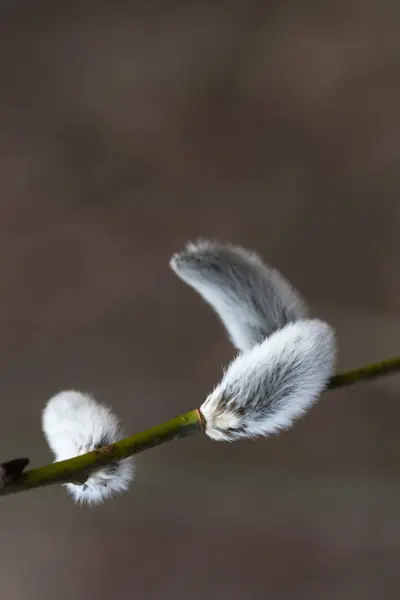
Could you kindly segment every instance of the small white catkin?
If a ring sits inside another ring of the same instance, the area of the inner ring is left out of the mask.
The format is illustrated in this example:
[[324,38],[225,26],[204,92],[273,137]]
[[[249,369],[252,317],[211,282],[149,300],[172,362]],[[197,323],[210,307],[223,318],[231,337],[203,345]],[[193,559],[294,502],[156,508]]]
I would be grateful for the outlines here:
[[251,438],[270,435],[290,427],[296,419],[303,415],[317,399],[325,388],[334,371],[336,351],[334,330],[325,322],[316,320],[300,320],[295,323],[290,323],[253,348],[239,355],[228,367],[221,381],[200,408],[206,425],[206,433],[210,438],[220,441],[232,441],[242,438]]
[[208,304],[212,307],[223,323],[234,346],[240,351],[248,350],[288,323],[307,318],[308,310],[305,303],[299,294],[283,276],[280,272],[267,266],[256,253],[234,245],[204,240],[188,244],[183,251],[174,255],[170,262],[170,266],[180,278],[198,292]]
[[[92,396],[76,391],[65,391],[56,395],[49,400],[42,414],[42,428],[49,445],[55,457],[55,461],[65,460],[91,451],[117,441],[124,437],[118,418],[114,414],[111,409],[99,403]],[[89,476],[85,483],[81,485],[70,483],[64,484],[78,503],[96,504],[102,502],[114,494],[127,490],[134,476],[134,469],[132,459],[128,458],[103,466]]]

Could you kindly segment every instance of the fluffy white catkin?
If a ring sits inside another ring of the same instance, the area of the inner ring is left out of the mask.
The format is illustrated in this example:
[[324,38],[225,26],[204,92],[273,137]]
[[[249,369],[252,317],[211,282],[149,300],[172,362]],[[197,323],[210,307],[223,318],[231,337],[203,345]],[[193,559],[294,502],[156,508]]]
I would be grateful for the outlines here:
[[229,366],[220,382],[201,407],[206,425],[206,434],[214,440],[233,441],[237,439],[271,435],[291,426],[294,420],[306,412],[325,388],[334,370],[336,349],[334,330],[326,323],[319,320],[300,320],[295,323],[290,323],[253,348],[239,355]]
[[[92,396],[75,391],[64,391],[51,398],[44,409],[42,417],[42,427],[49,445],[57,461],[65,460],[91,451],[117,441],[124,437],[119,421],[110,408],[98,403]],[[116,493],[126,491],[135,474],[131,458],[127,458],[109,465],[103,466],[89,476],[85,483],[81,485],[70,483],[64,484],[77,502],[92,504],[99,503]]]
[[174,255],[171,260],[170,265],[177,275],[200,294],[219,316],[223,323],[233,344],[240,351],[248,350],[282,327],[289,323],[308,316],[306,305],[298,293],[283,276],[280,272],[267,266],[257,254],[237,246],[204,240],[193,243],[189,243],[183,251]]

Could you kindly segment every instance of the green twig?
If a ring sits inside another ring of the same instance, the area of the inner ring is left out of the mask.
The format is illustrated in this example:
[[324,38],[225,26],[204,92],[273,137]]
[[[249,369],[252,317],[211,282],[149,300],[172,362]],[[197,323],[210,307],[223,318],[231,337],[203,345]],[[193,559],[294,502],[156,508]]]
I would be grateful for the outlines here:
[[400,355],[386,360],[371,364],[333,376],[329,384],[328,389],[332,390],[342,387],[351,385],[355,383],[368,380],[373,379],[387,375],[400,371]]
[[70,459],[49,464],[45,466],[27,471],[3,487],[0,491],[0,495],[6,495],[39,487],[47,486],[56,483],[60,484],[75,481],[84,480],[91,471],[116,460],[122,459],[172,440],[190,436],[202,431],[203,427],[201,413],[196,409],[150,429],[119,441],[115,443],[85,454],[80,455]]
[[[196,409],[175,418],[165,423],[112,444],[88,453],[63,461],[57,462],[38,468],[29,470],[4,485],[0,491],[0,495],[6,495],[44,486],[84,480],[90,472],[102,466],[123,458],[130,456],[172,440],[194,435],[204,430],[203,420],[200,411]],[[339,374],[335,375],[331,380],[328,386],[329,391],[335,389],[400,371],[400,356]]]

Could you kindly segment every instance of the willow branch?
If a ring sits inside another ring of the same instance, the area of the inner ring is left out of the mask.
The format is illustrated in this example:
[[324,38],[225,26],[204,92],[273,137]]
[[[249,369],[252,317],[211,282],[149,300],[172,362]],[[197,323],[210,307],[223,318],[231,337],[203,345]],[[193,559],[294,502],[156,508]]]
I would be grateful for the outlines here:
[[[195,409],[177,417],[167,422],[112,444],[83,455],[30,470],[18,475],[0,489],[0,495],[6,495],[55,484],[84,481],[90,473],[100,467],[160,445],[169,441],[194,435],[204,431],[204,425],[202,416],[199,410]],[[332,390],[394,373],[400,370],[400,356],[332,376],[327,390]]]
[[356,383],[373,379],[394,373],[400,371],[400,356],[396,356],[376,363],[371,364],[333,376],[328,386],[329,390],[337,389],[343,387],[351,385]]
[[0,491],[1,496],[48,485],[82,481],[94,470],[100,467],[130,456],[172,440],[187,437],[202,431],[203,427],[201,413],[196,409],[172,419],[167,422],[109,445],[64,461],[55,462],[39,468],[29,470],[5,485]]

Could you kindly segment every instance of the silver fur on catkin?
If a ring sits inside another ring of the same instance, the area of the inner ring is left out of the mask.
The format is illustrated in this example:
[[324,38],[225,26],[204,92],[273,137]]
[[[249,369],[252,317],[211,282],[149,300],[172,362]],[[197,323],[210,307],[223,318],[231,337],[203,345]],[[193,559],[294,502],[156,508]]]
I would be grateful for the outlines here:
[[[44,409],[42,417],[42,428],[56,461],[65,460],[89,452],[120,440],[124,435],[119,421],[110,408],[99,403],[89,395],[74,391],[64,391],[51,398]],[[114,494],[126,491],[134,475],[134,470],[131,457],[102,467],[92,473],[83,484],[67,483],[65,485],[76,501],[80,503],[94,504],[102,502]]]
[[267,266],[257,254],[238,246],[203,240],[193,243],[189,243],[183,251],[174,255],[171,260],[170,265],[177,275],[200,294],[219,316],[223,323],[233,344],[240,351],[248,350],[288,323],[307,318],[308,310],[302,298],[280,272]]
[[336,349],[335,336],[332,328],[325,322],[318,320],[301,320],[295,323],[290,323],[253,348],[239,355],[228,367],[221,381],[200,408],[206,424],[206,434],[211,438],[218,441],[232,441],[242,438],[251,438],[270,435],[290,427],[294,421],[306,412],[317,399],[325,388],[334,370]]

